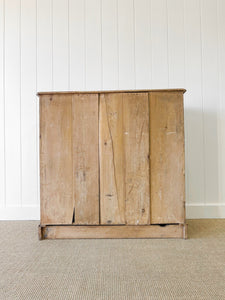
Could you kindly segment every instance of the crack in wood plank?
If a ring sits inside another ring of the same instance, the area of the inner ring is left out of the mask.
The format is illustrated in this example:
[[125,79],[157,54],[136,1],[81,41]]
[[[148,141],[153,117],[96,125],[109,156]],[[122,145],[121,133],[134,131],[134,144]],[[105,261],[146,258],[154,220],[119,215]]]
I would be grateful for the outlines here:
[[116,192],[116,196],[118,199],[118,188],[117,184],[116,171],[115,163],[114,152],[114,146],[112,134],[111,129],[109,122],[109,118],[108,115],[109,115],[106,101],[105,100],[104,98],[106,111],[107,123],[109,132],[112,146],[112,161],[113,165],[114,177]]

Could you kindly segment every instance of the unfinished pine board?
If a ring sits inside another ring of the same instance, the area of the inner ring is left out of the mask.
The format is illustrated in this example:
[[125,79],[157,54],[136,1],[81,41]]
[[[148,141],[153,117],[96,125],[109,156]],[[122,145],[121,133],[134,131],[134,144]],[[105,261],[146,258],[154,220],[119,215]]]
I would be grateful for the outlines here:
[[178,225],[169,225],[162,227],[159,225],[142,225],[138,226],[134,225],[116,225],[112,226],[108,225],[96,226],[59,226],[49,226],[43,227],[39,226],[39,239],[71,239],[75,238],[80,239],[103,238],[101,239],[112,238],[182,238],[186,239],[187,225],[180,224]]
[[181,93],[154,92],[156,93],[150,93],[150,166],[151,198],[151,224],[170,223],[184,223],[185,218],[184,179],[184,131],[183,108],[183,97]]
[[184,135],[183,112],[183,89],[173,90],[110,91],[88,92],[55,92],[39,93],[40,99],[40,155],[41,199],[41,221],[39,229],[39,239],[66,238],[172,238],[186,238],[184,184]]
[[125,169],[123,127],[123,104],[122,100],[123,94],[118,94],[104,94],[100,95],[99,120],[99,128],[100,174],[100,194],[101,224],[125,224]]
[[80,95],[73,95],[73,108],[72,112],[73,118],[73,180],[74,209],[73,222],[75,224],[99,224],[99,182],[98,137],[98,94],[87,95],[84,94]]
[[46,95],[41,98],[40,103],[40,186],[41,208],[41,224],[71,224],[73,212],[73,194],[72,145],[71,134],[72,136],[72,97],[63,95]]
[[126,191],[125,200],[125,214],[126,224],[132,225],[145,224],[149,224],[150,220],[150,197],[149,182],[150,184],[149,175],[149,110],[148,93],[123,93],[123,112],[124,134],[125,167],[125,186]]
[[137,89],[133,90],[112,90],[94,91],[54,91],[38,92],[37,95],[39,96],[44,95],[63,94],[97,94],[95,93],[99,94],[118,93],[138,93],[157,92],[177,92],[184,93],[187,91],[184,89],[150,89],[152,90],[146,89]]

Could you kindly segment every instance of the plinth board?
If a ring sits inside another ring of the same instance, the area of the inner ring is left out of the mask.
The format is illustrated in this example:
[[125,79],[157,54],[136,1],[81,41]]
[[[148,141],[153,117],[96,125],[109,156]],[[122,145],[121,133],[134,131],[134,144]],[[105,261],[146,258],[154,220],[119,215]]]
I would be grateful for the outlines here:
[[97,226],[93,225],[81,226],[62,226],[58,225],[39,227],[39,239],[94,239],[98,238],[105,239],[109,238],[113,239],[118,238],[182,238],[187,239],[186,231],[187,233],[187,224],[176,224],[174,225],[168,225],[164,226],[156,225],[105,225]]

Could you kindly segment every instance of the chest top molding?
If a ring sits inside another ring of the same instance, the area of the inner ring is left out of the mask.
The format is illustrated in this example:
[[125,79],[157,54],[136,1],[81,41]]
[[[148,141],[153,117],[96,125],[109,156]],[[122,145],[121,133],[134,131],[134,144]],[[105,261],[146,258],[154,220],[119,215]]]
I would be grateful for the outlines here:
[[153,89],[147,90],[149,89],[135,90],[111,90],[93,91],[56,91],[38,92],[37,95],[39,96],[43,95],[62,94],[97,94],[116,93],[135,93],[160,92],[180,92],[184,94],[186,91],[187,90],[183,89],[179,88],[181,89]]

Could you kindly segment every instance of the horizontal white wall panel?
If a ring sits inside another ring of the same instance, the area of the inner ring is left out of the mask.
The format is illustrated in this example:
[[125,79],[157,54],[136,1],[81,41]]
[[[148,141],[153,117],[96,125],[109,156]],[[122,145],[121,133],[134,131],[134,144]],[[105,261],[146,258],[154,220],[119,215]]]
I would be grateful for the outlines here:
[[186,88],[188,92],[184,95],[185,103],[185,151],[187,218],[218,218],[225,217],[225,89],[225,2],[221,0],[92,0],[0,0],[0,185],[0,219],[39,219],[39,116],[38,101],[36,95],[37,91],[86,90],[152,88]]

